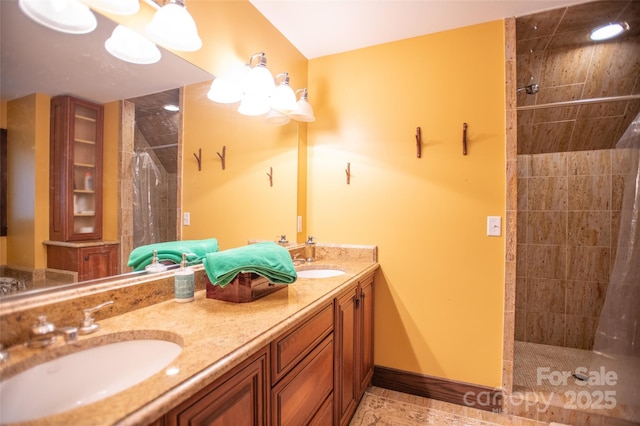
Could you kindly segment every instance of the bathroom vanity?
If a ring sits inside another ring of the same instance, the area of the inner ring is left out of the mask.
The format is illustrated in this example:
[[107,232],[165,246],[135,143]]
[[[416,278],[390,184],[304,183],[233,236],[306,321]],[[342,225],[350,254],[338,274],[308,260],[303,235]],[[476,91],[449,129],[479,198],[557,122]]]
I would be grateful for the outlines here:
[[[183,351],[166,368],[144,381],[110,397],[69,411],[33,421],[28,424],[139,424],[167,425],[196,424],[262,424],[285,425],[314,424],[347,424],[371,379],[373,371],[373,329],[374,275],[378,267],[375,247],[317,246],[317,262],[299,266],[300,269],[331,267],[343,270],[344,274],[327,278],[300,278],[292,285],[249,303],[236,303],[206,298],[203,284],[205,272],[202,266],[196,267],[196,295],[195,302],[180,304],[168,299],[155,303],[159,293],[172,285],[171,272],[159,273],[156,280],[136,283],[137,296],[132,296],[132,287],[124,283],[99,285],[89,293],[48,304],[41,303],[31,307],[0,304],[0,325],[3,331],[2,342],[12,344],[10,360],[0,365],[0,378],[4,378],[68,351],[70,346],[102,345],[113,340],[148,338],[168,339],[180,344]],[[31,349],[15,343],[25,337],[19,332],[5,335],[6,326],[25,328],[23,322],[44,313],[60,327],[79,320],[80,315],[73,313],[109,297],[119,299],[95,315],[100,327],[99,332],[80,337],[76,343],[58,343],[45,349]]]

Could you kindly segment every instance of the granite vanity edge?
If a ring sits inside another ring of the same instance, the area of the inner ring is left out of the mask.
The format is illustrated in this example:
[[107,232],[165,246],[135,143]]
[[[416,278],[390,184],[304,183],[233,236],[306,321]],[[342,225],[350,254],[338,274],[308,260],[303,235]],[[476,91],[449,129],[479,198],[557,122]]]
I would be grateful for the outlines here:
[[136,425],[153,422],[159,418],[158,413],[166,413],[172,408],[191,397],[263,348],[267,346],[277,337],[283,335],[303,319],[316,313],[348,287],[364,277],[377,271],[379,264],[375,262],[360,271],[338,286],[326,293],[304,308],[289,316],[256,338],[233,350],[226,356],[214,362],[175,387],[118,421],[118,425]]

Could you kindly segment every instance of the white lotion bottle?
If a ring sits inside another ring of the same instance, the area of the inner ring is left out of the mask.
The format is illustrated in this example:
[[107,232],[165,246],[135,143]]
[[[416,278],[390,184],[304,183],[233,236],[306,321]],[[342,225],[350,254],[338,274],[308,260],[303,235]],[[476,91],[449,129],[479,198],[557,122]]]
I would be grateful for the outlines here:
[[179,303],[184,303],[194,301],[194,272],[191,268],[186,266],[186,256],[183,252],[181,266],[175,273],[174,282],[174,300]]

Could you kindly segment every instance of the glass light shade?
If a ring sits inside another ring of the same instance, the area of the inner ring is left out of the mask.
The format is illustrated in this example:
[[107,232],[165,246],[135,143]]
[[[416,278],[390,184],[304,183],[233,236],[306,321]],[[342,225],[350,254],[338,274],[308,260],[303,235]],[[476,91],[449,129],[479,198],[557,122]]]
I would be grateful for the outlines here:
[[274,109],[287,112],[296,109],[296,98],[295,94],[293,90],[288,84],[283,83],[278,85],[272,95],[271,100],[271,105]]
[[218,77],[213,80],[207,96],[212,101],[225,104],[239,102],[242,98],[242,91],[239,85],[235,83],[232,79],[222,77]]
[[262,65],[257,65],[250,69],[250,70],[246,76],[243,88],[244,93],[251,95],[262,96],[266,97],[270,96],[275,89],[275,84],[272,76],[266,66]]
[[150,64],[158,62],[161,57],[161,53],[154,43],[138,33],[119,24],[114,30],[110,38],[106,40],[105,45],[106,50],[115,57],[124,61],[136,64]]
[[158,44],[172,50],[183,51],[196,51],[202,47],[202,42],[198,34],[195,22],[184,6],[174,3],[169,3],[157,10],[152,19],[146,28],[147,35]]
[[131,15],[137,13],[140,8],[139,0],[82,0],[89,6],[103,12],[121,15]]
[[629,25],[626,23],[608,23],[610,24],[594,29],[590,34],[591,40],[598,41],[606,40],[617,36],[623,32],[629,29]]
[[255,116],[262,115],[266,113],[270,110],[270,105],[269,98],[261,96],[253,95],[245,95],[242,100],[238,109],[238,112],[244,115],[251,116]]
[[50,29],[65,33],[74,34],[84,34],[92,32],[97,26],[97,21],[95,16],[87,6],[78,0],[19,0],[18,5],[21,11],[32,20]]
[[297,121],[306,122],[311,122],[315,121],[313,110],[311,106],[307,100],[302,99],[297,102],[297,108],[289,113],[289,116],[293,119]]
[[265,120],[268,124],[277,126],[287,124],[292,120],[288,116],[272,108],[266,115]]

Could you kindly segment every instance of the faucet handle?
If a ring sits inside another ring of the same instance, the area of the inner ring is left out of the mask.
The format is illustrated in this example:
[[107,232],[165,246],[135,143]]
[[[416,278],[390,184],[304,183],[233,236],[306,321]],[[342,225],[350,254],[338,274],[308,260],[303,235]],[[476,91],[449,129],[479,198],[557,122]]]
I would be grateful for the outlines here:
[[90,308],[83,309],[83,319],[79,328],[78,331],[81,334],[87,334],[95,332],[99,329],[99,324],[94,321],[93,313],[106,306],[115,303],[112,301],[107,301],[97,306]]
[[31,330],[33,336],[40,336],[49,335],[54,332],[56,328],[54,324],[48,321],[46,316],[42,315],[37,317],[37,321],[32,325]]

